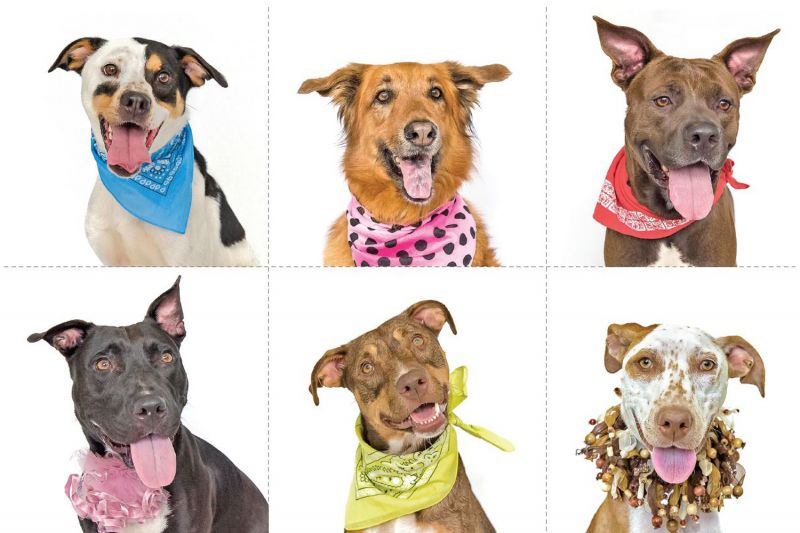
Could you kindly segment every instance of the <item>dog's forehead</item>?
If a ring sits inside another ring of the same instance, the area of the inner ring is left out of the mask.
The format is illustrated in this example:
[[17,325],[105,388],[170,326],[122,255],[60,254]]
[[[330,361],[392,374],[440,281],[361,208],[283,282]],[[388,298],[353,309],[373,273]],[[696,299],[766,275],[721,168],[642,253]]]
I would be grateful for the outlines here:
[[146,45],[132,38],[111,39],[107,42],[91,55],[87,61],[87,65],[92,64],[102,65],[110,61],[129,63],[133,65],[143,64],[145,59],[145,53]]
[[446,68],[440,63],[426,64],[410,62],[397,63],[380,65],[372,65],[366,70],[364,78],[367,84],[374,83],[399,83],[422,82],[426,83],[436,81],[440,81],[446,74]]
[[738,93],[735,80],[725,66],[719,61],[704,58],[690,59],[669,56],[654,60],[648,64],[634,80],[630,88],[638,87],[646,91],[669,85],[680,86],[684,89],[697,92],[717,88],[723,88],[730,91],[734,95]]
[[714,338],[707,333],[697,327],[668,325],[661,325],[649,333],[638,343],[629,350],[623,364],[641,350],[650,350],[660,355],[680,360],[699,353],[711,353],[722,355],[722,350],[716,343]]

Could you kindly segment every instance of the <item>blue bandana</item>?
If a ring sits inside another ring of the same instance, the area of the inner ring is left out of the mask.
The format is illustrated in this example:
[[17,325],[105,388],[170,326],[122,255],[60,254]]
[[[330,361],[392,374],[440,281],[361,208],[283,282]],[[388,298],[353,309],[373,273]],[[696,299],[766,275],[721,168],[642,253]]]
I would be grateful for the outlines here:
[[194,168],[194,150],[191,129],[188,123],[179,133],[169,140],[166,145],[151,155],[152,162],[143,164],[137,174],[126,179],[113,174],[108,167],[106,154],[99,151],[92,134],[91,150],[96,161],[102,183],[121,206],[133,216],[150,224],[181,234],[185,233],[192,201],[192,180]]

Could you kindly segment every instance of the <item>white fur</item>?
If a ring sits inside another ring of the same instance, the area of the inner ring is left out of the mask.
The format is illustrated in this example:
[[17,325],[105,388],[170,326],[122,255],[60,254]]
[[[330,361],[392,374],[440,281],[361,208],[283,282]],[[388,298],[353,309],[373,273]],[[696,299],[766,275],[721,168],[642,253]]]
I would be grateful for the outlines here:
[[[216,199],[205,197],[205,180],[195,164],[192,185],[192,204],[185,234],[181,235],[149,224],[132,216],[120,206],[98,178],[90,198],[84,227],[90,244],[102,263],[111,266],[245,266],[258,264],[256,257],[246,239],[228,247],[222,244],[220,236],[220,208]],[[119,39],[108,42],[87,59],[82,72],[82,101],[100,151],[105,151],[99,119],[92,105],[94,89],[107,79],[101,70],[104,65],[112,62],[119,67],[119,76],[114,81],[120,84],[119,91],[134,90],[148,94],[156,102],[150,85],[144,78],[146,46],[132,39]],[[168,111],[160,105],[152,104],[149,128],[153,129],[163,124],[149,151],[154,153],[182,129],[188,120],[187,113],[178,118],[171,118]]]
[[417,526],[415,515],[407,515],[376,527],[365,530],[365,533],[432,533],[435,531],[430,528],[421,528]]
[[167,527],[167,518],[171,511],[167,503],[163,503],[159,515],[148,521],[141,524],[136,523],[127,525],[120,533],[162,533]]
[[658,254],[658,259],[649,266],[668,266],[672,267],[679,266],[691,266],[691,265],[683,261],[680,250],[672,244],[668,245],[661,243]]

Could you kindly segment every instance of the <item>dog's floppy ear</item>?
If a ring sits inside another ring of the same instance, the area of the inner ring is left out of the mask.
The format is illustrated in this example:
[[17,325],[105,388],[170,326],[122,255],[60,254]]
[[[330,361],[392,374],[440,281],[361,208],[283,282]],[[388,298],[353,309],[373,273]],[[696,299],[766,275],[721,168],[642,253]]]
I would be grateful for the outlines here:
[[448,323],[453,334],[457,334],[457,330],[451,314],[445,305],[440,302],[433,300],[424,300],[414,304],[402,314],[424,325],[433,331],[437,336],[447,322]]
[[45,332],[31,334],[27,339],[29,343],[37,342],[43,339],[56,349],[64,356],[68,358],[82,345],[88,334],[94,326],[93,324],[82,320],[75,319],[57,325],[52,327]]
[[722,348],[727,358],[728,366],[728,378],[739,378],[742,383],[755,385],[763,398],[765,395],[765,367],[762,358],[749,342],[738,336],[728,336],[716,339],[717,344]]
[[622,26],[617,26],[595,16],[598,34],[602,50],[612,61],[612,70],[611,75],[613,82],[625,90],[633,79],[653,58],[663,55],[645,35],[635,29]]
[[503,81],[511,75],[511,71],[502,64],[493,64],[482,66],[465,66],[453,61],[449,61],[445,63],[452,80],[459,92],[461,102],[465,107],[470,108],[476,104],[478,100],[478,92],[486,83]]
[[179,346],[186,334],[184,319],[180,298],[180,283],[181,277],[179,276],[171,288],[162,294],[152,302],[147,311],[146,317],[155,321],[159,326],[163,330],[175,340]]
[[350,113],[367,65],[363,64],[351,63],[345,67],[338,69],[327,77],[310,79],[305,80],[297,91],[301,94],[316,92],[325,97],[330,97],[338,109],[338,116],[345,126],[349,125]]
[[185,73],[194,87],[200,87],[209,79],[215,80],[218,84],[224,88],[229,87],[225,77],[191,48],[178,46],[171,47],[177,52],[179,60],[183,68]]
[[657,327],[657,325],[643,326],[636,323],[629,323],[625,324],[610,324],[607,331],[606,345],[604,358],[606,370],[610,373],[614,373],[618,371],[622,368],[622,362],[630,347],[646,336],[650,332]]
[[61,52],[47,72],[51,72],[57,68],[60,68],[66,71],[74,71],[80,74],[83,67],[88,57],[100,48],[107,40],[96,37],[82,37],[68,44]]
[[750,37],[737,40],[728,45],[723,51],[712,58],[723,63],[733,76],[742,94],[750,92],[756,83],[756,74],[762,62],[768,48],[773,38],[781,30],[777,29],[771,33],[758,37]]
[[319,405],[319,398],[317,393],[318,387],[341,387],[347,349],[347,345],[343,345],[336,348],[328,350],[319,360],[315,365],[311,375],[311,379],[309,390],[313,398],[315,405]]

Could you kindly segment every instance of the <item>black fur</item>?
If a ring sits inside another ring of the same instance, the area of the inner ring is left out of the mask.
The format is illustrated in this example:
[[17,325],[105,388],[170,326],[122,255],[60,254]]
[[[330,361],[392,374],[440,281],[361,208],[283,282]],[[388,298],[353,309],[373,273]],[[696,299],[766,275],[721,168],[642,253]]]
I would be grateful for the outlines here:
[[204,178],[205,182],[205,196],[218,200],[220,211],[220,237],[223,245],[230,246],[245,239],[245,231],[227,200],[225,195],[214,178],[208,173],[206,161],[203,155],[195,148],[194,153],[195,162]]

